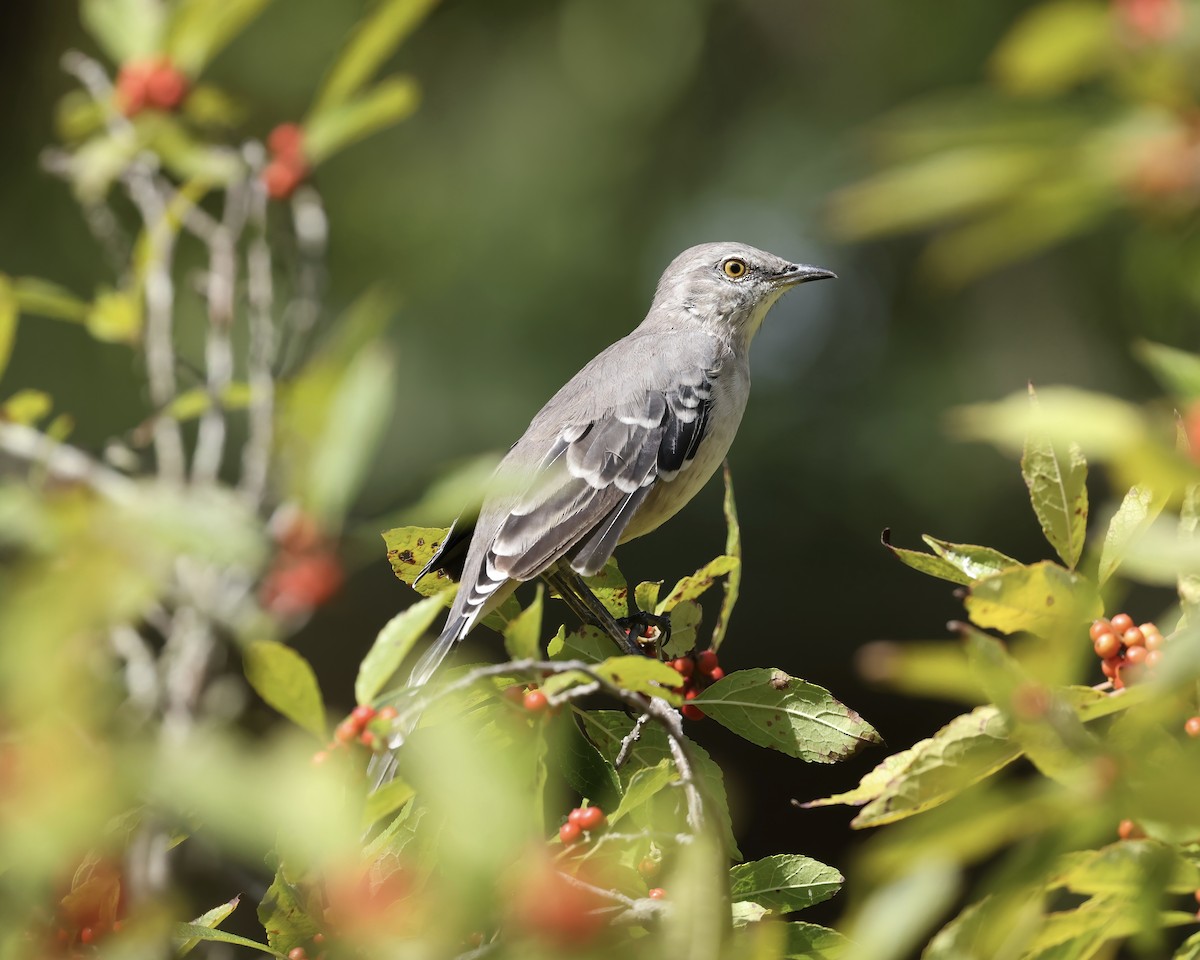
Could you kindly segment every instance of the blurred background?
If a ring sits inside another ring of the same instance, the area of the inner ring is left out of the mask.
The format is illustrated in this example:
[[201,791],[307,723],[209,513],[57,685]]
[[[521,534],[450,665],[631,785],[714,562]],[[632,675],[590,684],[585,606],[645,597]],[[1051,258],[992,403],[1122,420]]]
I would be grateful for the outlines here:
[[[871,3],[866,0],[508,0],[445,0],[391,64],[419,78],[424,100],[414,118],[324,163],[314,176],[331,220],[327,305],[331,317],[379,280],[398,296],[388,335],[398,354],[398,388],[385,440],[349,524],[351,574],[340,594],[313,617],[296,640],[331,698],[348,707],[356,665],[380,626],[414,595],[391,575],[377,532],[395,524],[445,525],[453,514],[419,504],[428,485],[479,454],[506,449],[545,400],[592,355],[641,321],[660,270],[680,249],[704,240],[737,239],[837,271],[841,280],[796,291],[776,308],[754,344],[754,393],[731,458],[746,556],[742,595],[722,656],[726,669],[773,664],[827,687],[876,726],[894,751],[930,733],[958,708],[897,698],[868,686],[855,669],[855,650],[871,640],[940,638],[961,608],[949,589],[900,566],[878,543],[885,526],[899,545],[918,546],[920,533],[992,546],[1026,562],[1047,554],[1015,463],[947,436],[945,411],[1042,383],[1074,383],[1137,398],[1151,389],[1128,349],[1141,336],[1192,349],[1200,346],[1195,320],[1197,152],[1189,70],[1200,26],[1178,2]],[[0,268],[10,275],[39,275],[86,294],[112,278],[68,190],[39,169],[39,151],[56,140],[55,103],[73,85],[56,64],[66,48],[95,51],[70,0],[0,6]],[[884,755],[876,750],[837,767],[815,768],[743,746],[709,722],[690,729],[728,771],[736,824],[746,858],[795,850],[844,867],[846,810],[799,811],[789,804],[847,788]],[[291,0],[273,5],[205,73],[226,91],[255,91],[247,136],[303,114],[324,65],[367,5],[351,0]],[[47,320],[23,324],[5,386],[44,388],[77,420],[73,443],[95,450],[145,417],[144,374],[128,350]],[[678,579],[712,557],[725,543],[716,483],[658,535],[625,547],[618,556],[630,579]],[[1110,495],[1100,479],[1092,488],[1097,513]]]

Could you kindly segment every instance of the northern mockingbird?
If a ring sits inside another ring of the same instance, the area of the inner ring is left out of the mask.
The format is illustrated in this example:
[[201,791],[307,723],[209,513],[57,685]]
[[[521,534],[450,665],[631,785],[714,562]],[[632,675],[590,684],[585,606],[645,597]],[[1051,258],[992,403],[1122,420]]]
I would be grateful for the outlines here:
[[460,587],[441,635],[413,669],[408,685],[426,683],[455,644],[522,582],[545,575],[568,600],[581,601],[579,577],[600,572],[618,545],[650,532],[674,515],[703,487],[723,461],[740,424],[750,388],[748,347],[769,309],[789,289],[803,282],[836,277],[830,270],[792,262],[742,243],[719,242],[695,246],[678,255],[663,273],[646,319],[631,333],[602,351],[553,396],[502,460],[472,530],[453,529],[425,570],[461,567]]

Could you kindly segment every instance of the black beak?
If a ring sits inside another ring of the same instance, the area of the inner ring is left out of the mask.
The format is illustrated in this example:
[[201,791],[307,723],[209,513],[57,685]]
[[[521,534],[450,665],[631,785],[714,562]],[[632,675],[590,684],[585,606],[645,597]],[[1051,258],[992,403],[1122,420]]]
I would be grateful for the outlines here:
[[837,275],[831,270],[815,266],[803,264],[790,264],[777,277],[776,283],[786,286],[790,286],[812,281],[824,279],[836,279]]

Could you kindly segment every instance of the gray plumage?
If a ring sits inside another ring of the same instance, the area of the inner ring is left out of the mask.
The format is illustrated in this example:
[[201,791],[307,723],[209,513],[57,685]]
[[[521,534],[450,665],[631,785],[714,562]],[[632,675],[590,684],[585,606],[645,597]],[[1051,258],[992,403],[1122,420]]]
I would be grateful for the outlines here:
[[452,648],[482,616],[499,604],[520,582],[535,578],[562,560],[583,576],[599,572],[618,545],[652,531],[682,508],[709,479],[725,457],[742,418],[749,390],[748,347],[769,309],[787,289],[806,281],[835,276],[827,270],[791,262],[741,243],[722,242],[695,246],[681,253],[665,270],[646,318],[632,333],[603,350],[546,403],[500,464],[471,535],[458,591],[442,634],[411,672],[410,686],[426,682]]

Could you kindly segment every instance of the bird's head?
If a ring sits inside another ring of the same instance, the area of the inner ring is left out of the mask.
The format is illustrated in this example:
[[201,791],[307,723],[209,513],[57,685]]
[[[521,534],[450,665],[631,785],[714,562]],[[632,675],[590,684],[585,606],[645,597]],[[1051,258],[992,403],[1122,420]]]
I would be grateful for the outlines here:
[[675,258],[660,278],[653,306],[662,314],[684,312],[703,324],[711,324],[717,332],[749,340],[755,333],[769,309],[785,292],[795,286],[809,281],[837,277],[832,271],[819,267],[791,262],[768,252],[737,242],[713,242],[689,248]]

